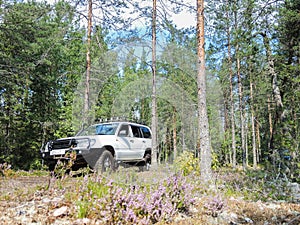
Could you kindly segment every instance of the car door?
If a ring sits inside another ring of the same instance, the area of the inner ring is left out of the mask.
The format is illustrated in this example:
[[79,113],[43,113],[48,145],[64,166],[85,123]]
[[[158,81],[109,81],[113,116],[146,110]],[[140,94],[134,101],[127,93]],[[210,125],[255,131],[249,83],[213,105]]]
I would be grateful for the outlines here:
[[124,160],[135,159],[136,157],[134,147],[133,145],[134,141],[132,133],[131,128],[128,124],[121,124],[120,128],[117,135],[117,155],[119,160]]
[[132,133],[132,139],[130,140],[132,149],[133,149],[134,153],[135,160],[136,159],[142,159],[144,155],[145,149],[145,140],[143,139],[143,135],[139,125],[130,124],[131,129]]
[[145,126],[141,126],[140,128],[142,132],[143,136],[143,145],[144,143],[143,149],[152,149],[152,136],[151,132],[149,128]]

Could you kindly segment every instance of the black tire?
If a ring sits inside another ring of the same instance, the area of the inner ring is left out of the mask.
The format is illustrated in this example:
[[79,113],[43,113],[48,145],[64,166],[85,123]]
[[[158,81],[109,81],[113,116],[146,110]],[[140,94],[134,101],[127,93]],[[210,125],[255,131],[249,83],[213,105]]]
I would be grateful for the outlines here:
[[106,150],[105,149],[97,161],[95,165],[95,171],[99,173],[108,172],[114,172],[116,169],[115,164],[115,160],[110,151]]
[[145,162],[143,166],[138,166],[139,170],[139,172],[143,172],[148,171],[150,170],[150,166],[152,166],[147,162]]
[[150,170],[151,162],[151,155],[148,153],[147,153],[144,158],[145,158],[145,161],[141,163],[143,164],[141,165],[138,166],[140,172],[148,171]]

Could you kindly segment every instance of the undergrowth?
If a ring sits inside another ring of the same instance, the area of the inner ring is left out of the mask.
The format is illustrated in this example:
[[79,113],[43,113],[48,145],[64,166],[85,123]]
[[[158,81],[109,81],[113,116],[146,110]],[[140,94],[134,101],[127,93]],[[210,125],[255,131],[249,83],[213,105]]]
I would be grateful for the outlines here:
[[192,188],[190,184],[187,184],[185,178],[179,174],[173,174],[165,180],[155,184],[150,185],[142,185],[117,183],[102,176],[86,176],[84,179],[86,184],[79,195],[79,199],[76,204],[78,205],[78,217],[83,218],[87,217],[97,219],[106,224],[152,224],[161,221],[166,221],[173,217],[176,213],[181,212],[187,213],[194,202],[192,195]]
[[218,177],[216,181],[217,187],[227,198],[232,196],[237,197],[241,197],[246,200],[251,200],[255,201],[259,200],[264,201],[277,201],[279,200],[290,201],[291,199],[290,191],[288,187],[291,181],[281,178],[277,178],[269,171],[263,169],[259,169],[261,170],[233,171],[224,170],[218,172]]
[[[291,197],[288,186],[289,180],[282,179],[266,170],[236,170],[222,169],[215,171],[212,180],[212,185],[208,187],[202,184],[198,174],[190,170],[183,171],[176,168],[165,167],[158,171],[138,172],[133,168],[124,168],[112,174],[98,174],[94,173],[88,169],[84,169],[74,176],[74,172],[64,173],[63,168],[69,169],[69,165],[64,164],[56,168],[56,174],[49,175],[49,185],[40,186],[35,188],[31,188],[30,192],[17,189],[9,195],[1,195],[1,200],[11,200],[13,195],[17,195],[18,199],[23,198],[29,198],[29,195],[36,195],[36,191],[43,196],[60,195],[64,197],[64,204],[73,206],[69,216],[75,218],[89,218],[102,224],[154,224],[158,222],[174,222],[174,217],[179,214],[189,215],[192,209],[201,205],[199,212],[214,218],[218,217],[227,208],[227,203],[226,199],[235,198],[241,198],[245,200],[256,201],[277,201],[279,200],[290,201]],[[18,171],[14,171],[7,165],[1,165],[0,171],[2,176],[14,179],[14,176],[22,176],[23,172]],[[189,165],[193,161],[192,157],[187,160],[179,160],[177,166]]]

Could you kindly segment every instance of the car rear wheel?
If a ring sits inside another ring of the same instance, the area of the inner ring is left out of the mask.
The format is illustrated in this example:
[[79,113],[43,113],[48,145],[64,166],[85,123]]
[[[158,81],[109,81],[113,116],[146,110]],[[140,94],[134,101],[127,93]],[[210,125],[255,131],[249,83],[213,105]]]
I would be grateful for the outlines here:
[[143,164],[138,166],[140,172],[149,171],[151,166],[151,155],[148,153],[147,152],[144,158],[144,162],[141,163]]
[[95,167],[96,172],[100,173],[107,172],[112,172],[116,170],[115,164],[115,160],[110,151],[106,150],[105,149],[97,161]]

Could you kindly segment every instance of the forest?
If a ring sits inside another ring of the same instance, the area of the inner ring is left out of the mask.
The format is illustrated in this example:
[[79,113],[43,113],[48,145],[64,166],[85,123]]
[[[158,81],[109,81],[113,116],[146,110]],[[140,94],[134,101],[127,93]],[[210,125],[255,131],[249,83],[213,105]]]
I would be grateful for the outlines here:
[[[0,0],[0,224],[155,224],[290,224],[300,224],[300,170],[299,149],[300,118],[300,0],[165,0],[89,0],[85,1],[69,0],[44,1]],[[40,151],[48,141],[73,135],[91,124],[112,119],[127,120],[148,125],[152,131],[152,163],[150,171],[139,171],[134,167],[120,167],[112,173],[98,173],[87,167],[72,172],[73,157],[68,163],[58,162],[53,171],[49,171],[41,157]]]
[[[122,117],[151,126],[152,67],[151,30],[153,26],[151,1],[57,1],[53,2],[37,1],[20,1],[0,0],[0,108],[0,163],[8,163],[15,169],[31,170],[43,168],[39,150],[49,140],[73,135],[83,127],[100,119]],[[298,180],[300,171],[299,150],[300,134],[300,72],[300,0],[255,1],[251,0],[205,1],[205,45],[207,104],[213,168],[227,167],[244,169],[261,167],[282,169],[280,163],[289,164],[286,176]],[[156,68],[157,102],[157,134],[159,153],[158,163],[171,163],[183,153],[187,151],[198,157],[197,90],[197,56],[196,23],[188,27],[178,27],[171,17],[184,12],[196,16],[196,6],[182,1],[158,1],[156,22],[157,36]]]

